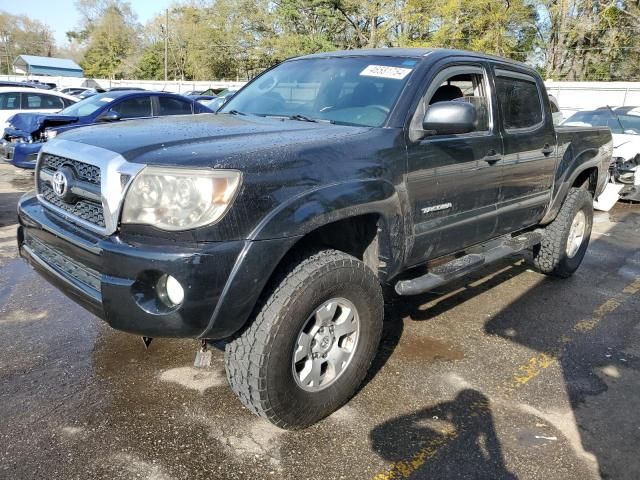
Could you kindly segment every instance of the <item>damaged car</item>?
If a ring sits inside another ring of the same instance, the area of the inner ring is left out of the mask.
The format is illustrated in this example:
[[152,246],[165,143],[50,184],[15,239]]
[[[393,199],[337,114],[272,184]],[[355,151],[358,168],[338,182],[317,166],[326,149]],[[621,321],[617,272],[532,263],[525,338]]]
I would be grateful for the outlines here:
[[621,200],[640,202],[640,107],[631,106],[617,107],[606,106],[594,110],[577,112],[566,120],[562,125],[571,126],[609,127],[612,132],[614,149],[610,169],[610,182],[615,185],[614,189]]
[[5,128],[2,141],[4,145],[5,159],[18,167],[34,170],[40,149],[45,142],[68,130],[88,125],[120,121],[128,119],[203,113],[213,113],[210,109],[195,100],[172,93],[140,91],[117,91],[98,94],[70,106],[55,115],[37,114],[17,114],[12,117]]

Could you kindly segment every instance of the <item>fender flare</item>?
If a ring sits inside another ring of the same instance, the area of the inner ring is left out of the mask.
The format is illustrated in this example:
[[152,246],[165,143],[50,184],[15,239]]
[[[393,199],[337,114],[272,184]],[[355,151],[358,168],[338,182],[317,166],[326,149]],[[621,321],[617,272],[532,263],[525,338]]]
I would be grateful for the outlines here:
[[595,168],[598,173],[598,185],[596,189],[597,192],[606,175],[606,172],[601,172],[602,160],[601,158],[602,154],[601,149],[591,148],[581,151],[573,160],[571,157],[572,147],[568,147],[558,167],[560,171],[555,180],[555,188],[551,199],[549,208],[540,223],[544,225],[549,223],[554,220],[566,198],[571,187],[580,175],[587,170]]
[[[395,238],[403,238],[404,222],[398,193],[392,183],[381,180],[364,180],[337,183],[307,191],[285,202],[266,216],[252,232],[242,252],[238,257],[206,329],[201,333],[200,338],[228,338],[244,326],[269,280],[284,257],[304,235],[330,223],[360,215],[375,213],[379,215],[382,225],[378,225],[379,242],[385,244]],[[393,252],[394,258],[385,258],[387,269],[400,267],[404,252],[404,245],[389,245],[385,250]]]
[[249,236],[249,240],[261,240],[304,235],[324,225],[358,215],[373,213],[380,214],[384,221],[401,214],[400,200],[395,187],[390,182],[377,179],[368,179],[335,183],[306,191],[290,199],[269,213],[256,227]]

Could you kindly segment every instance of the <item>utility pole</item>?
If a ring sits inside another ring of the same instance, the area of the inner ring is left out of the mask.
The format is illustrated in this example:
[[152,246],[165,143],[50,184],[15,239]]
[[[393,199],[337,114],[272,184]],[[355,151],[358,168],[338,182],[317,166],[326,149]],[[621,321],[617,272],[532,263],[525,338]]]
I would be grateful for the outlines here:
[[166,11],[165,26],[164,58],[164,79],[166,83],[168,76],[168,38],[169,30],[168,32],[169,11],[167,7]]

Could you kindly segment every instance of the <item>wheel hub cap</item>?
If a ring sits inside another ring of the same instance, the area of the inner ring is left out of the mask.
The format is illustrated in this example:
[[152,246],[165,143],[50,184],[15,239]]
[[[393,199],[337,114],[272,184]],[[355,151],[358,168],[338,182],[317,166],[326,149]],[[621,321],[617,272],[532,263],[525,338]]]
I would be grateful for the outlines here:
[[585,236],[586,228],[586,217],[583,211],[579,210],[575,216],[572,222],[567,240],[566,251],[567,257],[572,258],[576,255],[582,244]]
[[307,391],[317,391],[329,387],[346,369],[352,359],[355,352],[359,335],[360,324],[357,310],[352,302],[344,298],[332,298],[321,305],[309,316],[298,335],[294,349],[292,361],[292,372],[298,386]]

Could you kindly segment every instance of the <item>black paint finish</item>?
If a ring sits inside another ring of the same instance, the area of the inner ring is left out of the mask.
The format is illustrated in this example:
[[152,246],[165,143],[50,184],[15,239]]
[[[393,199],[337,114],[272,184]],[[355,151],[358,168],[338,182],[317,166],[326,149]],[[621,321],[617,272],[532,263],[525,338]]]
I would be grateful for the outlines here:
[[[158,165],[240,170],[244,179],[233,205],[220,222],[196,230],[172,233],[141,225],[122,225],[117,233],[104,239],[72,225],[41,206],[33,195],[24,197],[19,206],[21,246],[25,236],[32,235],[73,259],[101,273],[100,302],[84,298],[68,279],[42,272],[54,284],[116,328],[146,336],[227,338],[244,325],[265,285],[283,257],[305,235],[332,222],[366,214],[377,215],[379,243],[390,248],[380,272],[381,281],[388,282],[408,268],[437,257],[454,253],[496,236],[552,221],[573,182],[587,169],[596,168],[597,194],[603,188],[611,152],[611,133],[606,129],[553,129],[548,102],[544,101],[544,121],[533,131],[505,132],[496,104],[492,109],[492,130],[486,133],[412,138],[408,130],[420,100],[438,71],[447,66],[467,63],[484,67],[493,86],[493,68],[518,70],[536,78],[542,98],[547,98],[541,78],[529,67],[506,60],[463,51],[406,49],[336,52],[327,56],[381,55],[406,57],[417,60],[413,73],[383,127],[375,128],[314,123],[246,115],[212,114],[89,127],[65,133],[64,140],[89,144],[119,153],[129,162]],[[151,299],[154,282],[161,273],[170,273],[186,286],[186,301],[177,309],[166,308]]]

